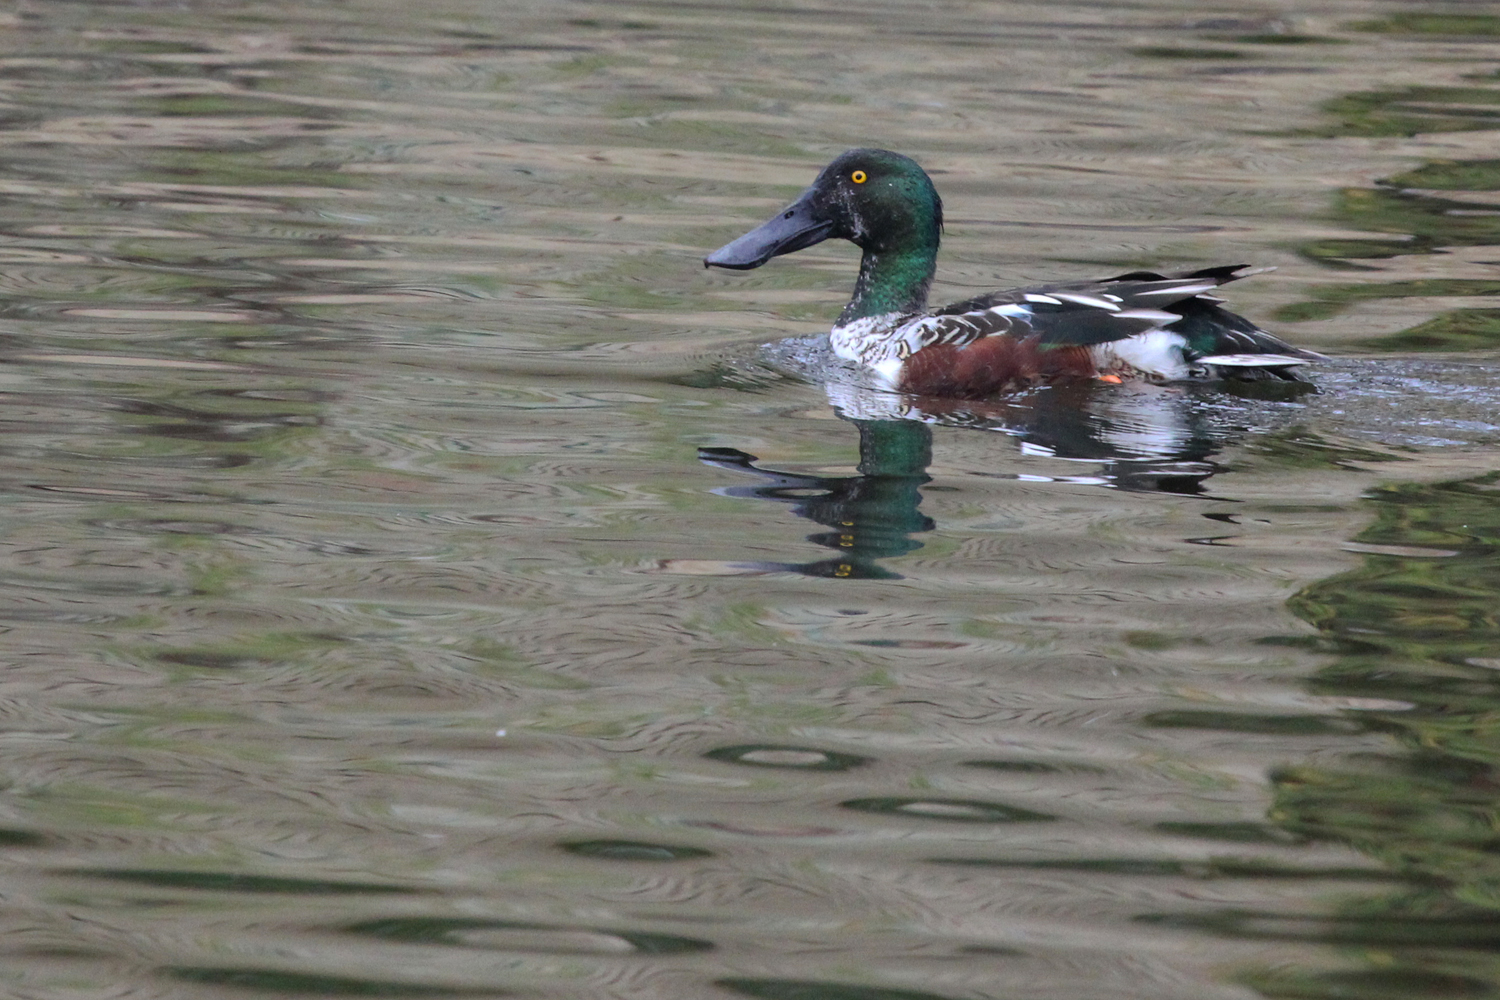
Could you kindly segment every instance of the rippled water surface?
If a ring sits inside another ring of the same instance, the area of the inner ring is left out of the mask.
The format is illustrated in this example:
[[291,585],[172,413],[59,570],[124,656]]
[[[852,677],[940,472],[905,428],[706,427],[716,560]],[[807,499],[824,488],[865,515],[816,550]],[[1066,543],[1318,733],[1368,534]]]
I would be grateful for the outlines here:
[[[1185,4],[562,2],[90,3],[0,3],[0,657],[2,994],[17,997],[458,996],[896,1000],[1500,996],[1500,882],[1493,806],[1500,786],[1500,294],[1498,22],[1480,7],[1349,1],[1211,9]],[[833,153],[863,143],[904,150],[932,170],[949,214],[937,299],[1032,281],[1244,261],[1279,268],[1227,289],[1232,305],[1293,341],[1332,354],[1313,393],[1208,386],[1070,387],[962,407],[880,396],[831,363],[820,340],[853,279],[855,250],[829,244],[749,273],[705,272],[700,257],[785,204]]]

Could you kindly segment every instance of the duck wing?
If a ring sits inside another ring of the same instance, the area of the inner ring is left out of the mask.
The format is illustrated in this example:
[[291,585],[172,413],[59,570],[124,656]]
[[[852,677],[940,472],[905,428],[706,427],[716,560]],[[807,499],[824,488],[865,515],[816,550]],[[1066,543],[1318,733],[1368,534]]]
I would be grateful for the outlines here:
[[987,294],[937,309],[923,325],[931,327],[932,342],[965,345],[981,337],[1001,334],[1019,337],[1039,335],[1043,347],[1091,346],[1125,340],[1151,330],[1167,328],[1184,338],[1183,353],[1188,362],[1265,367],[1268,363],[1294,364],[1324,357],[1291,346],[1239,316],[1220,307],[1221,299],[1211,293],[1218,286],[1258,272],[1245,265],[1227,265],[1170,276],[1148,271],[1135,271],[1096,281],[1043,286]]

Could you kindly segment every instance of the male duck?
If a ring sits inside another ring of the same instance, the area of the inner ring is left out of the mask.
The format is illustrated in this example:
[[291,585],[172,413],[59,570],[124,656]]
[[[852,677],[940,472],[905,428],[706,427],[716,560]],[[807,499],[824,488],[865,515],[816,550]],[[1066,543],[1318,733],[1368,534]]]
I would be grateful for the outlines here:
[[1140,270],[1097,281],[1043,286],[987,294],[929,311],[927,304],[942,228],[942,203],[927,174],[909,157],[881,149],[854,149],[836,158],[798,199],[766,223],[706,256],[705,265],[744,270],[759,267],[772,257],[801,250],[834,236],[849,240],[864,251],[853,295],[831,331],[831,345],[836,355],[871,368],[886,386],[918,395],[977,398],[1037,382],[1096,377],[1116,383],[1123,377],[1177,379],[1192,376],[1295,379],[1290,368],[1324,356],[1291,346],[1220,306],[1209,290],[1250,273],[1245,265],[1213,267],[1172,277]]

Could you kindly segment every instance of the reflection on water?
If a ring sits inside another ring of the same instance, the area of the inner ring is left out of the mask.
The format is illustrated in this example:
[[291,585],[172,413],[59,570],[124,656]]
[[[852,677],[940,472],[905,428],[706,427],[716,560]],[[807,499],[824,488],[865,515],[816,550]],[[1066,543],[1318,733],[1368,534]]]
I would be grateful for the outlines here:
[[[833,1000],[1450,996],[1494,992],[1491,773],[1497,370],[1492,354],[1349,357],[1349,346],[1493,349],[1494,20],[1381,2],[1211,13],[1173,0],[1095,4],[912,5],[598,3],[103,4],[55,0],[0,9],[0,810],[5,995],[715,997]],[[950,209],[939,301],[1036,281],[1229,260],[1281,267],[1233,294],[1236,308],[1342,360],[1318,368],[1318,392],[1245,399],[1217,387],[1056,387],[978,407],[870,394],[818,361],[816,339],[846,296],[850,261],[838,247],[809,250],[808,265],[724,280],[699,268],[700,255],[786,200],[835,151],[870,143],[910,152],[938,175]]]
[[1308,680],[1310,692],[1364,708],[1353,715],[1362,727],[1392,738],[1386,749],[1327,764],[1301,762],[1279,769],[1273,776],[1276,798],[1271,815],[1280,827],[1309,840],[1343,843],[1381,861],[1404,882],[1398,891],[1351,900],[1332,912],[1223,913],[1203,921],[1214,933],[1273,938],[1308,937],[1369,949],[1378,968],[1354,971],[1258,970],[1246,980],[1270,996],[1328,997],[1349,995],[1353,983],[1372,995],[1483,995],[1491,991],[1497,970],[1493,958],[1499,904],[1493,807],[1500,743],[1494,731],[1500,644],[1500,471],[1481,476],[1431,484],[1402,483],[1375,490],[1369,500],[1376,520],[1355,538],[1363,566],[1304,588],[1290,602],[1296,612],[1319,629],[1316,637],[1289,637],[1281,641],[1315,645],[1333,658]]
[[1017,439],[1023,454],[1090,464],[1091,472],[1061,476],[992,472],[996,477],[1105,486],[1123,490],[1198,495],[1217,468],[1210,460],[1225,444],[1246,432],[1230,423],[1231,409],[1221,397],[1214,407],[1203,393],[1183,386],[1064,384],[983,402],[916,398],[833,382],[826,386],[838,412],[858,428],[859,458],[856,476],[815,475],[758,467],[755,456],[732,448],[700,447],[699,459],[718,468],[751,474],[761,481],[755,485],[723,487],[715,491],[721,496],[770,500],[791,506],[793,513],[834,530],[807,535],[807,541],[840,553],[837,558],[801,563],[747,562],[725,567],[729,572],[794,572],[809,576],[868,579],[901,579],[899,574],[878,565],[875,560],[901,556],[923,547],[911,535],[934,530],[934,521],[918,511],[932,458],[932,425],[993,432]]
[[925,473],[931,458],[931,431],[923,424],[898,421],[858,421],[860,458],[857,476],[812,476],[781,472],[754,466],[755,457],[734,449],[700,448],[699,459],[717,467],[750,472],[764,481],[761,485],[722,488],[720,495],[772,500],[793,505],[794,513],[834,529],[808,536],[809,542],[837,551],[838,558],[799,564],[777,563],[742,564],[744,569],[764,572],[787,571],[815,577],[874,579],[900,579],[899,575],[877,566],[876,559],[903,555],[922,546],[909,535],[932,530],[934,522],[919,512],[920,487],[931,480]]

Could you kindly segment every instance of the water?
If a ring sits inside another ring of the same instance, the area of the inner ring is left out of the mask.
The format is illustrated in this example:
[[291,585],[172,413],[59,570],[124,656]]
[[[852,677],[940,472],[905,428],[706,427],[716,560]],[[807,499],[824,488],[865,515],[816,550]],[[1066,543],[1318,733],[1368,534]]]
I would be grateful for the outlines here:
[[[3,472],[3,987],[8,997],[307,996],[769,997],[775,1000],[1485,996],[1496,993],[1493,823],[1499,452],[1492,296],[1493,22],[1416,18],[1400,3],[1317,3],[1288,17],[1172,4],[722,4],[54,3],[0,11],[0,379]],[[930,167],[949,209],[938,301],[1023,282],[1242,260],[1280,268],[1229,288],[1232,304],[1297,343],[1333,353],[1316,394],[1100,386],[953,408],[875,395],[829,363],[818,340],[852,281],[854,251],[825,245],[744,275],[703,271],[699,258],[784,203],[838,150],[867,142],[906,151]]]

